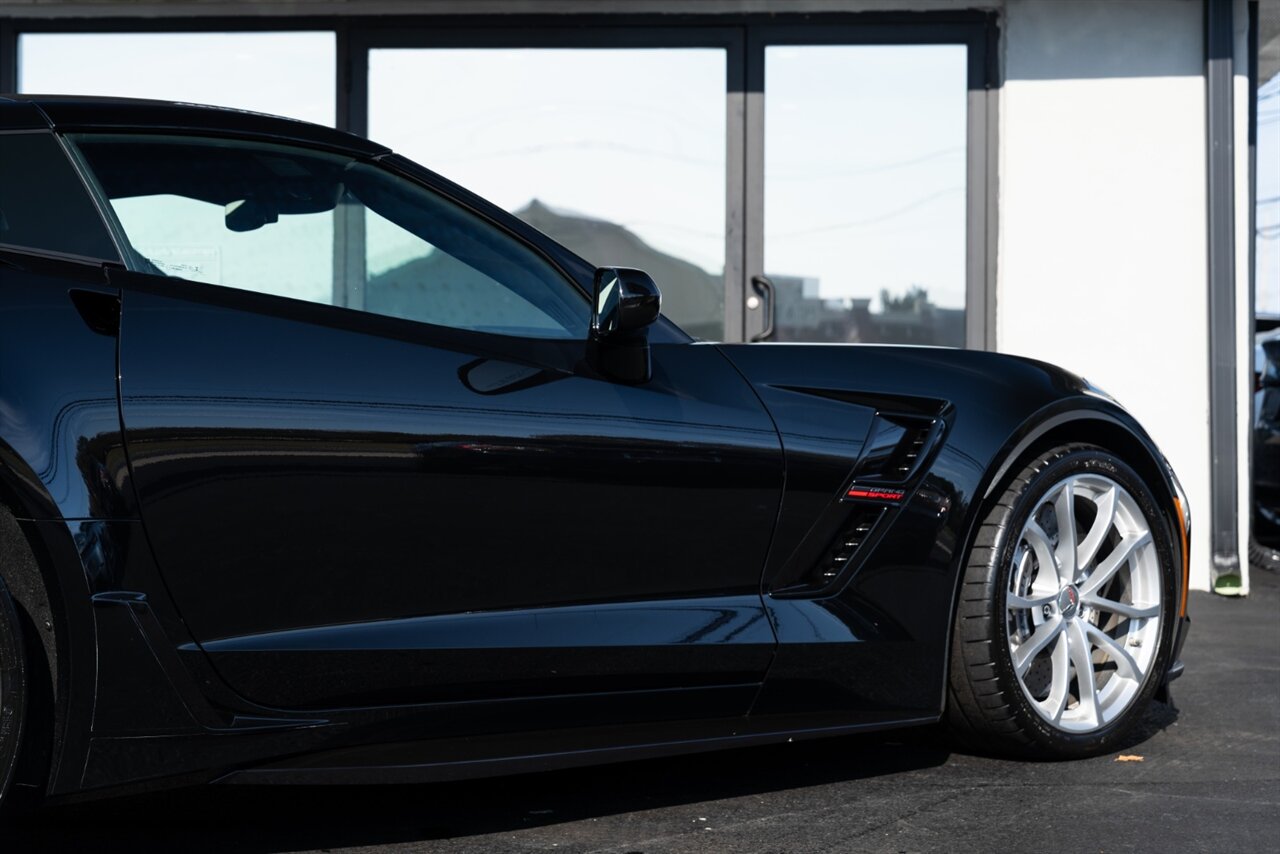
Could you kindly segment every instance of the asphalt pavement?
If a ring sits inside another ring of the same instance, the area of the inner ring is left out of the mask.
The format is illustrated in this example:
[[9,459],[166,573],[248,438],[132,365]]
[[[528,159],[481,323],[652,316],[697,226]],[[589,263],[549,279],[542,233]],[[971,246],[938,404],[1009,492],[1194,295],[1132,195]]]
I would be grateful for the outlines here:
[[1024,763],[953,753],[932,730],[906,731],[464,783],[390,787],[208,787],[44,810],[0,832],[0,851],[255,852],[645,852],[973,852],[1280,851],[1280,576],[1255,572],[1253,595],[1240,601],[1196,592],[1191,596],[1192,631],[1184,656],[1188,671],[1173,687],[1173,706],[1155,704],[1133,742],[1118,754],[1072,763]]

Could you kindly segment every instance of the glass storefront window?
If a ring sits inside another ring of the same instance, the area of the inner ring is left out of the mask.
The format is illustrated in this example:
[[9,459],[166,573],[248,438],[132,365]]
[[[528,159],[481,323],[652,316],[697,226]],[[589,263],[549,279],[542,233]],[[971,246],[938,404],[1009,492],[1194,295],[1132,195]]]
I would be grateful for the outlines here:
[[372,49],[369,59],[369,136],[499,204],[595,264],[630,266],[649,271],[663,291],[663,311],[692,335],[712,339],[723,338],[726,148],[726,57],[723,49],[681,48],[571,49],[533,48]]
[[1255,233],[1255,310],[1258,315],[1270,318],[1280,317],[1280,73],[1258,87],[1256,92],[1257,138],[1256,144]]
[[765,61],[765,270],[775,287],[775,340],[965,345],[967,61],[964,45],[768,46]]
[[[755,276],[764,273],[774,283],[773,340],[875,342],[965,345],[969,49],[965,44],[839,44],[786,43],[785,29],[765,26],[754,46],[655,47],[539,46],[479,47],[432,46],[398,38],[394,46],[368,48],[367,91],[351,103],[356,122],[367,107],[367,135],[496,202],[595,264],[633,266],[650,272],[663,290],[664,312],[697,338],[737,340],[758,330],[763,315],[748,310],[745,327],[724,328],[726,292],[738,300],[751,295]],[[133,96],[209,103],[335,124],[336,34],[303,32],[22,33],[19,37],[19,91]],[[729,68],[758,61],[764,55],[763,90],[748,109],[763,109],[763,158],[754,117],[739,113],[742,92],[729,90]],[[745,240],[726,247],[729,207]],[[736,278],[725,282],[726,259]],[[651,46],[671,37],[655,32]]]
[[278,32],[188,33],[161,32],[155,33],[24,33],[19,38],[19,91],[26,93],[92,95],[146,98],[201,103],[280,115],[332,126],[335,121],[335,38],[333,32]]

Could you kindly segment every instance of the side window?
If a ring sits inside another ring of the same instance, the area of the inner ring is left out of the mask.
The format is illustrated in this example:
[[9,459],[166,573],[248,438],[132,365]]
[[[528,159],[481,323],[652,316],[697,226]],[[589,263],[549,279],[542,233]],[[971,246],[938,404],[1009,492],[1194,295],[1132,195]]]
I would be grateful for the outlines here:
[[0,133],[0,245],[37,249],[107,260],[119,260],[108,232],[83,185],[61,148],[49,132]]
[[516,336],[547,338],[584,338],[590,308],[583,294],[533,250],[480,217],[380,167],[345,156],[274,144],[186,137],[84,135],[73,138],[129,243],[127,263],[136,270],[451,327]]

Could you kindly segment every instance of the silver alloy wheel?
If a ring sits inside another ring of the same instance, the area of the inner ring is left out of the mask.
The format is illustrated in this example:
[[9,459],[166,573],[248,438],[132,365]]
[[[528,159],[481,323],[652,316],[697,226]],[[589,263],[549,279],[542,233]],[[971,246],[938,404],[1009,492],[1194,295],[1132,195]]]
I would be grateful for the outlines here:
[[1006,600],[1009,647],[1013,667],[1024,694],[1043,719],[1065,732],[1090,733],[1119,718],[1138,694],[1158,652],[1162,613],[1162,575],[1149,523],[1134,498],[1112,478],[1095,474],[1076,474],[1061,480],[1046,493],[1019,534]]

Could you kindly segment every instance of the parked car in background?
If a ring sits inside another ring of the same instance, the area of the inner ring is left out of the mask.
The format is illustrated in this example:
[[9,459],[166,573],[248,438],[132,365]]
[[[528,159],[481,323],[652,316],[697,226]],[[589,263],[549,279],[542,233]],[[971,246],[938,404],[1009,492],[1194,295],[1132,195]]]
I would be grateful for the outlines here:
[[326,128],[243,112],[155,102],[36,96],[0,100],[0,791],[62,800],[196,782],[303,783],[440,780],[945,722],[965,745],[1032,758],[1081,758],[1121,747],[1150,703],[1178,673],[1186,630],[1190,510],[1173,471],[1139,423],[1105,393],[1056,366],[984,351],[856,345],[728,345],[697,342],[660,314],[660,289],[641,271],[590,264],[502,210],[377,144]]
[[1254,362],[1255,391],[1253,410],[1253,535],[1250,547],[1250,561],[1255,566],[1273,570],[1280,569],[1280,327],[1257,333]]

